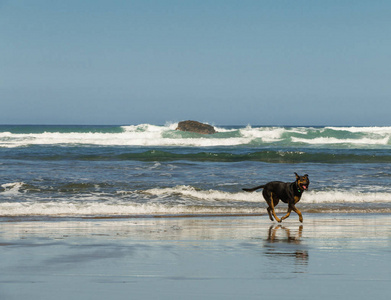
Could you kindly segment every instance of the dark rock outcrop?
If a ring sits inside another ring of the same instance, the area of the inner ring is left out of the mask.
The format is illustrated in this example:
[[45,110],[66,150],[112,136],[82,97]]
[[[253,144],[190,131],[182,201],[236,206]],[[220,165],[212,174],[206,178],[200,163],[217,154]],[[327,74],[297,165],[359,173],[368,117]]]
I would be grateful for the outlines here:
[[216,131],[213,126],[195,121],[187,120],[189,121],[182,121],[178,123],[178,126],[176,130],[186,131],[191,132],[203,134],[211,134],[216,133]]

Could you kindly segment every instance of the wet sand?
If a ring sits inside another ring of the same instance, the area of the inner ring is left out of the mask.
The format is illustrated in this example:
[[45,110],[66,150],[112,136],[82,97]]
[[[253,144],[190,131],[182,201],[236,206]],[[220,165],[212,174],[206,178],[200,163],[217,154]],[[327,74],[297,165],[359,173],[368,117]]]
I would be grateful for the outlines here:
[[165,218],[43,221],[31,222],[2,222],[0,232],[0,299],[106,299],[300,299],[388,299],[391,288],[391,215],[379,214],[358,215],[348,214],[323,215],[306,214],[302,225],[294,214],[281,225],[270,222],[266,216],[181,218]]

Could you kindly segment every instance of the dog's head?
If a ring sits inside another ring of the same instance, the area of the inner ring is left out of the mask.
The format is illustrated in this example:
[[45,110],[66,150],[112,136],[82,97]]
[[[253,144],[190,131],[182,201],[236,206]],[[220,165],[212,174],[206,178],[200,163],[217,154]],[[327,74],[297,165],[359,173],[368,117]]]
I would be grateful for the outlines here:
[[308,174],[303,175],[305,176],[300,176],[296,173],[295,172],[296,177],[296,181],[298,186],[300,190],[308,190],[308,189],[310,182],[309,177],[308,179]]

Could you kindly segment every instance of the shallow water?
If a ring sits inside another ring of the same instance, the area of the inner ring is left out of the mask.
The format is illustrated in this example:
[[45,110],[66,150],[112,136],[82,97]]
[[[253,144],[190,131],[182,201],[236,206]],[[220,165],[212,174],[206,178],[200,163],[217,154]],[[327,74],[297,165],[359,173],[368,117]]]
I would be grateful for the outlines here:
[[2,224],[0,244],[1,261],[0,266],[1,297],[5,299],[94,299],[122,299],[126,298],[163,299],[183,298],[190,299],[237,299],[241,297],[248,299],[271,298],[316,299],[388,299],[391,267],[391,215],[351,214],[319,215],[311,214],[303,224],[289,218],[285,224],[279,225],[261,217],[148,218],[71,221],[7,222]]

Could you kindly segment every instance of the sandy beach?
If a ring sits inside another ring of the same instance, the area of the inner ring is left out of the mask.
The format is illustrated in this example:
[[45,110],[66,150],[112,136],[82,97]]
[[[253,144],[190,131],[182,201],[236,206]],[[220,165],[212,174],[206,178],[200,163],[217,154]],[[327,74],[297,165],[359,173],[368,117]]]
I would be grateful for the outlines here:
[[391,216],[379,214],[373,215],[319,215],[306,215],[302,225],[293,217],[280,224],[272,223],[265,217],[226,217],[103,219],[26,222],[3,222],[1,228],[0,251],[2,259],[0,265],[0,299],[218,299],[285,299],[356,299],[389,299],[391,272]]

